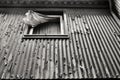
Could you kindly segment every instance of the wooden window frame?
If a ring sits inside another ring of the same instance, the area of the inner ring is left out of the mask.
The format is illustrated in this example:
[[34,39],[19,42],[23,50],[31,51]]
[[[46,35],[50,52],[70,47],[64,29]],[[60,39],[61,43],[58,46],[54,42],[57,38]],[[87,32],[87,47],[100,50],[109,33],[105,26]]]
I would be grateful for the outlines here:
[[24,34],[23,39],[68,39],[69,38],[68,34],[65,34],[64,31],[64,26],[65,28],[63,21],[64,23],[63,18],[63,16],[61,15],[47,15],[50,17],[55,17],[60,19],[60,34],[46,34],[48,35],[44,34],[33,34],[34,28],[31,28],[28,34],[28,26]]

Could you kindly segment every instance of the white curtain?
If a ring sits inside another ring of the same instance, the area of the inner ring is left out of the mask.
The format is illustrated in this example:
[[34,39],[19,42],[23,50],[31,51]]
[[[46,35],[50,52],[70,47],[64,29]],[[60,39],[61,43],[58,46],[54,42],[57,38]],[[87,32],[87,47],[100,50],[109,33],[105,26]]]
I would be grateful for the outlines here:
[[47,16],[48,15],[45,15],[35,12],[31,10],[27,10],[29,11],[26,13],[25,12],[25,17],[23,19],[24,23],[31,26],[31,27],[35,27],[39,24],[47,22],[51,20],[54,20],[55,18]]

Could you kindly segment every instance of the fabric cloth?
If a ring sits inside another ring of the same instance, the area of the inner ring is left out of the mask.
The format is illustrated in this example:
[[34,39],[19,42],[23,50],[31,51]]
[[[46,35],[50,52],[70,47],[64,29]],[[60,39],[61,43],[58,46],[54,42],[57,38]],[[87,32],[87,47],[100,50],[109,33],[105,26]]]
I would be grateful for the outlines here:
[[33,11],[32,10],[28,10],[27,14],[26,12],[25,15],[26,17],[23,18],[24,23],[30,26],[35,27],[39,24],[47,22],[54,19],[53,17],[49,17],[46,15],[41,14]]

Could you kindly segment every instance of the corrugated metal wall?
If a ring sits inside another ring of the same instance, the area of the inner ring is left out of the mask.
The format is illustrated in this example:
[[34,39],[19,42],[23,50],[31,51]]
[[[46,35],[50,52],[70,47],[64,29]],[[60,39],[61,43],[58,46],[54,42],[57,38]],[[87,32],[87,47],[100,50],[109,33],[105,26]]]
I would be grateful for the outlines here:
[[22,37],[25,30],[25,26],[21,21],[23,17],[23,14],[28,10],[26,9],[18,9],[14,8],[14,9],[7,8],[5,9],[0,9],[0,63],[0,78],[12,78],[10,79],[17,78],[38,78],[42,79],[65,78],[106,78],[110,77],[115,78],[120,78],[120,40],[116,34],[116,33],[120,33],[120,29],[110,14],[109,12],[110,11],[98,9],[100,10],[94,9],[70,9],[66,10],[65,14],[67,22],[67,26],[70,38],[68,39],[41,39],[35,40],[37,39],[32,39],[22,40]]
[[114,0],[113,2],[112,0],[113,6],[113,10],[117,15],[117,17],[118,15],[120,19],[120,0]]

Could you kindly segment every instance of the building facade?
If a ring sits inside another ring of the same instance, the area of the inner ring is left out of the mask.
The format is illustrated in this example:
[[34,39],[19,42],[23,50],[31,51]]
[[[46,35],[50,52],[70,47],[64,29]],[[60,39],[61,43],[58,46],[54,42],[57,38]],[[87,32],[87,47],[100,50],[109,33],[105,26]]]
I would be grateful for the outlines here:
[[[0,3],[0,78],[5,79],[70,79],[93,78],[120,78],[120,35],[119,37],[120,32],[120,28],[118,15],[111,14],[111,10],[116,9],[113,13],[119,14],[120,9],[118,3],[119,5],[119,0],[113,0],[117,3],[110,6],[108,0],[1,0]],[[55,15],[60,16],[58,22],[54,22],[54,27],[48,26],[50,27],[44,27],[49,24],[44,25],[40,30],[34,29],[33,33],[29,32],[28,26],[22,21],[25,16],[25,14],[28,10],[32,10],[46,14],[51,15]]]

